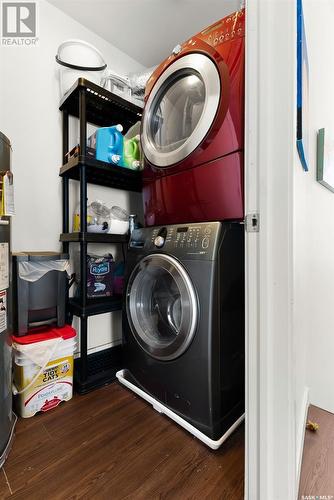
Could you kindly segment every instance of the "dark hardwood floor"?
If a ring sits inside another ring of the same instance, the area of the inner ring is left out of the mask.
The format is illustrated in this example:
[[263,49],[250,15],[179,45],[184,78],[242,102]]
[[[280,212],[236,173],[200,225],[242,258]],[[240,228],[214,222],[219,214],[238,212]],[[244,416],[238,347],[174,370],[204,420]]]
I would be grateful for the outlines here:
[[303,496],[314,498],[334,499],[334,414],[333,414],[314,406],[310,406],[308,413],[308,419],[319,424],[319,428],[317,432],[306,431],[305,438],[300,482],[299,495],[300,500]]
[[119,385],[115,383],[84,396],[79,396],[48,413],[25,420],[19,419],[13,448],[3,470],[0,474],[0,498],[44,500],[81,498],[114,500],[123,499],[149,500],[154,499],[201,499],[241,500],[243,496],[244,454],[244,427],[238,428],[217,452],[210,450],[170,420],[154,411],[152,407]]

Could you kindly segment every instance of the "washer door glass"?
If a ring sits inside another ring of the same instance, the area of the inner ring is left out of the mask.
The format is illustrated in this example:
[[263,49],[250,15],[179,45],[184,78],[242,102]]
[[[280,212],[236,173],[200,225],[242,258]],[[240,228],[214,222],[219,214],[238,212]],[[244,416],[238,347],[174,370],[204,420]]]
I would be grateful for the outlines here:
[[130,278],[127,289],[127,313],[132,332],[137,341],[144,350],[153,357],[162,360],[171,360],[181,355],[188,347],[195,333],[197,324],[198,308],[196,294],[190,279],[184,267],[175,259],[169,256],[161,254],[156,254],[145,257],[136,267]]
[[143,119],[142,136],[142,144],[146,158],[154,165],[160,167],[166,167],[182,160],[190,154],[203,140],[210,129],[218,109],[221,93],[221,88],[219,72],[214,62],[207,56],[198,53],[184,56],[178,59],[165,70],[155,84],[146,103]]

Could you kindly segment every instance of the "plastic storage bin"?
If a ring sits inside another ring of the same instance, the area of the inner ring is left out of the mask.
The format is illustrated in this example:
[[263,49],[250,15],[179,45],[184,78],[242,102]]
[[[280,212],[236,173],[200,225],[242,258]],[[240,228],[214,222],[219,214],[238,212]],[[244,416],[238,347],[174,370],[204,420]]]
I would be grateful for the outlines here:
[[45,412],[57,406],[63,401],[71,400],[73,393],[73,387],[74,353],[76,345],[76,332],[71,326],[67,325],[62,328],[55,328],[47,327],[37,329],[28,336],[20,337],[13,336],[14,384],[14,393],[16,397],[16,405],[18,413],[24,418],[30,417],[39,412]]
[[65,309],[67,278],[67,270],[69,266],[68,255],[50,252],[24,252],[13,255],[13,287],[14,331],[16,335],[25,335],[29,329],[46,324],[54,324],[59,327],[65,326]]
[[83,77],[99,85],[100,85],[103,73],[107,66],[101,53],[96,47],[82,40],[76,39],[72,39],[64,42],[58,47],[56,58],[57,63],[60,65],[59,71],[60,89],[61,96],[63,96],[71,87],[78,78]]

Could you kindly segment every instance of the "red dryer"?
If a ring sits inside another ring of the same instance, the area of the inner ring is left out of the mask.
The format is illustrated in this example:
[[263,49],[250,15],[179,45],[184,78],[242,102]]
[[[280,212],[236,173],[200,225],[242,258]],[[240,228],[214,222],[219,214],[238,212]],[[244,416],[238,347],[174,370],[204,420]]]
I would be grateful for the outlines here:
[[243,9],[221,20],[175,48],[172,54],[156,69],[147,83],[141,133],[141,142],[145,160],[143,197],[144,201],[145,223],[149,226],[175,223],[223,220],[242,220],[244,216],[243,173],[244,129],[244,59],[245,37],[245,11]]

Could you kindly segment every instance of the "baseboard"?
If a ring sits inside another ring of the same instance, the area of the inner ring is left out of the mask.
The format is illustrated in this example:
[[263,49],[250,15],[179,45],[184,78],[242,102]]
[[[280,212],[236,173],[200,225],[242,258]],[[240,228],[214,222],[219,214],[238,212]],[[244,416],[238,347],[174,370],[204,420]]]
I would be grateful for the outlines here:
[[305,433],[306,424],[309,405],[309,388],[305,386],[303,396],[302,405],[298,421],[298,426],[296,434],[296,463],[297,487],[299,487],[300,477],[304,445]]
[[314,391],[311,391],[309,401],[309,405],[315,406],[327,412],[334,414],[334,406],[332,401],[331,400],[329,405],[326,403],[328,403],[327,399],[326,401],[322,398],[318,399],[314,397]]

